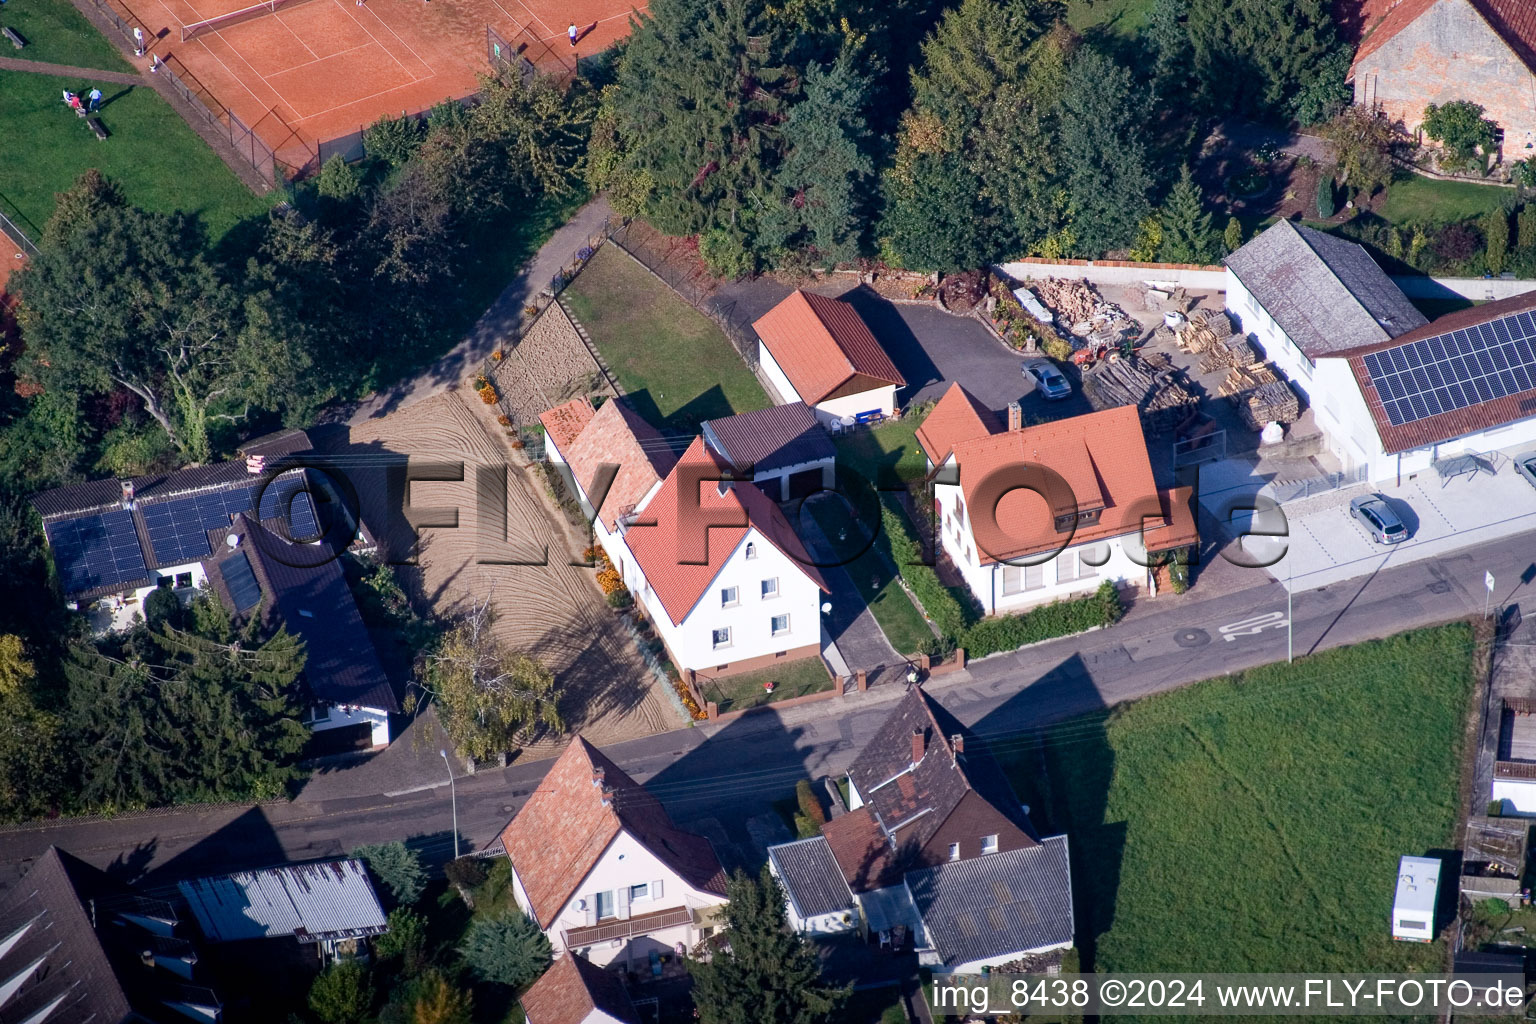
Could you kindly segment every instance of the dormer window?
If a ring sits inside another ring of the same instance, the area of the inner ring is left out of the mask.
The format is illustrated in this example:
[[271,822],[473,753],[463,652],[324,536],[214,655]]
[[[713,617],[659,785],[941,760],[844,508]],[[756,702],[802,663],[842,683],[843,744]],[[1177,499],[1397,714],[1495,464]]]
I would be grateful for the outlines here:
[[949,861],[958,861],[960,858],[960,843],[951,843],[949,846]]
[[754,559],[757,557],[755,542],[748,542],[745,547],[744,557],[749,560]]
[[999,836],[995,834],[982,837],[981,844],[981,851],[983,855],[997,853],[999,849]]

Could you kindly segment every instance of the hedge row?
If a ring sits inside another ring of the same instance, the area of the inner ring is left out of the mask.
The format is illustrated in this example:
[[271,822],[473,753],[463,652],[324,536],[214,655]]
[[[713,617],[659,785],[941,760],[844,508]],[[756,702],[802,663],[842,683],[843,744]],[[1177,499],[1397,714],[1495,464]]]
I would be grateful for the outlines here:
[[923,608],[945,638],[957,638],[965,631],[971,619],[966,610],[939,578],[934,568],[923,563],[922,545],[902,512],[892,507],[888,500],[883,500],[881,510],[883,531],[889,540],[892,555],[899,572]]
[[1118,591],[1113,582],[1103,581],[1095,593],[1078,598],[1058,601],[1021,613],[982,620],[963,632],[959,644],[971,659],[980,658],[997,652],[1013,650],[1025,645],[1081,632],[1097,626],[1111,625],[1121,618],[1123,611]]
[[1124,613],[1117,588],[1105,580],[1093,595],[1054,602],[1019,614],[978,620],[941,580],[933,567],[922,563],[922,546],[905,515],[887,501],[882,501],[882,524],[898,569],[910,589],[946,640],[965,649],[971,659],[1117,622]]

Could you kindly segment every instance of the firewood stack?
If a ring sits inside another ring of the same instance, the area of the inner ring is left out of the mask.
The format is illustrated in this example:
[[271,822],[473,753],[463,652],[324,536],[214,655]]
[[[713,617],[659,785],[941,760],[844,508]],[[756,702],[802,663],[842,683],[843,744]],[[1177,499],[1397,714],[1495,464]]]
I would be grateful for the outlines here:
[[1267,423],[1276,422],[1283,424],[1293,423],[1300,415],[1298,398],[1285,381],[1276,379],[1262,383],[1239,399],[1239,413],[1246,426],[1255,431],[1262,430]]
[[1199,404],[1199,399],[1182,386],[1177,370],[1154,371],[1134,358],[1120,358],[1102,361],[1086,371],[1083,378],[1085,394],[1096,411],[1133,404],[1140,412],[1144,430],[1151,437],[1173,430]]
[[1091,284],[1081,280],[1049,278],[1031,283],[1041,302],[1055,313],[1059,322],[1076,336],[1085,338],[1100,332],[1114,332],[1118,336],[1111,342],[1094,342],[1118,344],[1120,334],[1139,329],[1139,324],[1114,303],[1104,301]]
[[1230,334],[1228,337],[1212,345],[1199,365],[1199,372],[1203,374],[1214,372],[1223,368],[1245,367],[1256,362],[1258,357],[1244,336]]
[[1263,385],[1278,380],[1276,375],[1264,362],[1255,362],[1245,365],[1232,367],[1227,376],[1218,388],[1218,395],[1224,397],[1243,394],[1254,390]]
[[1194,311],[1190,316],[1186,325],[1177,335],[1179,347],[1185,352],[1198,354],[1206,352],[1219,343],[1223,342],[1232,335],[1231,323],[1224,310],[1202,308]]

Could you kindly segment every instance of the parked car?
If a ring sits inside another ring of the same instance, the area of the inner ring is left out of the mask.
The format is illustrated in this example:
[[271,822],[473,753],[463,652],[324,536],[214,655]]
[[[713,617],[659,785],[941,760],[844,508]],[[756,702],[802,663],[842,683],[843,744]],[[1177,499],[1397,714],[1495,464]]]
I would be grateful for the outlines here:
[[1350,514],[1361,523],[1376,542],[1382,544],[1396,544],[1409,538],[1409,532],[1401,519],[1380,494],[1370,494],[1353,499],[1350,504]]
[[1032,380],[1043,397],[1049,400],[1065,399],[1071,395],[1071,385],[1064,375],[1050,362],[1043,360],[1031,360],[1023,363],[1023,374]]
[[1536,486],[1536,451],[1529,451],[1517,455],[1514,459],[1514,465],[1517,473],[1535,488]]

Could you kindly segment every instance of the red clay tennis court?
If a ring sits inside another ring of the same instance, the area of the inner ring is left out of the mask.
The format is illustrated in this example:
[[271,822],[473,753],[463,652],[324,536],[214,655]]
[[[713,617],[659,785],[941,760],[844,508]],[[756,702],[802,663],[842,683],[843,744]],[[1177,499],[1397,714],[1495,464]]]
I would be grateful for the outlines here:
[[[632,11],[646,9],[646,0],[369,0],[283,0],[275,8],[195,31],[183,41],[184,28],[247,8],[252,0],[126,0],[130,21],[141,22],[154,42],[152,49],[184,78],[184,70],[271,146],[282,161],[298,168],[338,151],[346,153],[362,128],[383,117],[422,111],[443,100],[462,98],[477,91],[476,74],[489,69],[488,28],[515,53],[550,71],[574,68],[575,58],[594,55],[627,35]],[[582,34],[572,50],[565,34],[573,21]]]

